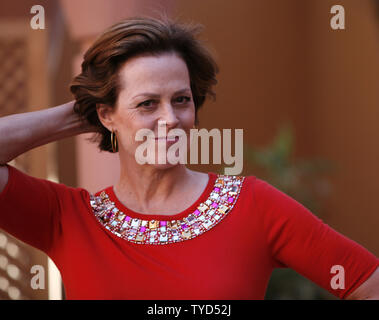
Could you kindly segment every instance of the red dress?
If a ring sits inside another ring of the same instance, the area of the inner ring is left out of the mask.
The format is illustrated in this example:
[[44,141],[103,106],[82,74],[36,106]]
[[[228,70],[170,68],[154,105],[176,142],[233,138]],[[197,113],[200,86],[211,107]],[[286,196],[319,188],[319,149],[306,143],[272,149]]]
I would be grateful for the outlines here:
[[[43,251],[55,262],[61,273],[68,299],[263,299],[270,276],[275,267],[290,267],[341,299],[344,298],[362,284],[379,266],[379,259],[360,245],[335,231],[296,201],[264,181],[253,176],[228,178],[210,172],[208,185],[198,200],[183,212],[169,217],[162,215],[144,215],[131,211],[117,199],[111,186],[92,195],[83,188],[74,188],[29,176],[7,164],[9,171],[9,181],[0,196],[0,227],[19,239]],[[331,282],[335,274],[331,273],[332,266],[343,266],[345,275],[344,288],[333,289]],[[145,225],[131,226],[145,221]],[[171,228],[167,239],[167,226]],[[174,231],[174,221],[179,222]],[[150,224],[156,222],[155,228]]]

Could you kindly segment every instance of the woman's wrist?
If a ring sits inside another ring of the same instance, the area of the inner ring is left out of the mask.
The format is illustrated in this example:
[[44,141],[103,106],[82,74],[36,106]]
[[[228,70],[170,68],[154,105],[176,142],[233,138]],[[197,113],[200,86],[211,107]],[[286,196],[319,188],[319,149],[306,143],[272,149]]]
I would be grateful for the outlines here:
[[62,111],[63,116],[59,118],[64,120],[64,124],[60,126],[61,130],[70,136],[84,133],[95,132],[97,128],[89,123],[86,119],[81,118],[76,112],[75,114],[74,107],[75,101],[71,101],[67,103],[59,106],[58,106]]

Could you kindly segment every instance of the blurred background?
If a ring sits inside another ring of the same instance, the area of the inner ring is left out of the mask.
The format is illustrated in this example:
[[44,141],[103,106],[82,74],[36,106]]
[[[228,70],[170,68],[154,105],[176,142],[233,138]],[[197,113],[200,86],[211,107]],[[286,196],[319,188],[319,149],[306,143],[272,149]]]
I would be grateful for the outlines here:
[[[205,25],[201,38],[206,41],[220,67],[219,82],[215,89],[217,100],[206,103],[199,115],[201,128],[219,128],[244,129],[245,159],[243,175],[254,175],[271,183],[305,205],[334,229],[354,240],[379,256],[379,203],[377,199],[379,187],[379,124],[379,58],[379,1],[373,0],[287,0],[283,1],[265,0],[82,0],[38,1],[45,13],[45,30],[33,30],[29,23],[35,14],[29,13],[36,1],[22,0],[14,1],[2,0],[0,6],[0,116],[49,108],[73,100],[68,87],[73,76],[79,73],[83,54],[99,33],[123,18],[138,15],[157,16],[163,12],[184,22],[197,22]],[[96,145],[88,143],[89,134],[83,134],[37,148],[17,157],[11,164],[31,175],[77,187],[82,187],[93,193],[115,183],[119,172],[118,155],[97,151]],[[44,254],[22,243],[0,230],[0,299],[64,299],[65,295],[58,271],[54,265]],[[274,271],[267,292],[266,299],[334,299],[328,293],[291,270],[279,269]],[[44,290],[33,290],[30,286],[31,277],[30,268],[34,265],[43,265],[46,271],[46,285]],[[332,6],[340,4],[345,8],[345,30],[333,30],[330,25]],[[224,166],[200,165],[192,166],[195,170],[220,172]]]

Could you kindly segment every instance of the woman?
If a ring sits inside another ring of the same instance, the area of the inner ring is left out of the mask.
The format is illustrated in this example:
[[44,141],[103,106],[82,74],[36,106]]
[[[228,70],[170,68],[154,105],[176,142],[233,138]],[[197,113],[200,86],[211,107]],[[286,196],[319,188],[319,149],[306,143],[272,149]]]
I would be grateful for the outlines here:
[[[256,177],[227,176],[191,171],[183,164],[158,163],[138,164],[135,155],[140,142],[134,138],[141,128],[155,132],[154,149],[158,150],[159,138],[167,141],[167,147],[175,141],[170,136],[170,129],[181,129],[188,135],[197,121],[197,112],[208,96],[213,96],[212,87],[216,82],[217,65],[196,36],[197,28],[172,22],[145,18],[134,18],[120,22],[101,35],[85,55],[81,74],[76,77],[71,86],[76,102],[41,111],[0,118],[1,167],[0,174],[0,227],[49,255],[60,269],[68,299],[263,299],[271,271],[277,267],[291,267],[340,298],[361,299],[375,299],[379,297],[378,259],[364,248],[334,231],[293,199]],[[93,195],[81,188],[75,188],[28,176],[6,163],[27,150],[46,143],[84,132],[96,132],[100,150],[119,153],[121,169],[119,182]],[[333,268],[341,265],[346,276],[333,285]],[[161,121],[165,124],[165,134],[157,135]]]

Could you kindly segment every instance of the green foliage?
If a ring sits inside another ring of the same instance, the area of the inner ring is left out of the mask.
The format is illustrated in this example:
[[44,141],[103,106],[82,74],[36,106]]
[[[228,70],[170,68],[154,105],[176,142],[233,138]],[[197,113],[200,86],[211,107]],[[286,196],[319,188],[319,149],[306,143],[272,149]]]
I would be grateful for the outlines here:
[[260,149],[245,144],[244,149],[245,159],[249,168],[248,174],[252,174],[257,175],[256,172],[260,172],[260,177],[280,190],[297,200],[309,209],[315,214],[321,209],[320,205],[323,199],[330,194],[330,185],[325,175],[330,172],[333,168],[330,162],[325,160],[316,158],[310,159],[295,158],[293,153],[295,144],[293,131],[290,126],[286,125],[281,128],[271,145]]

